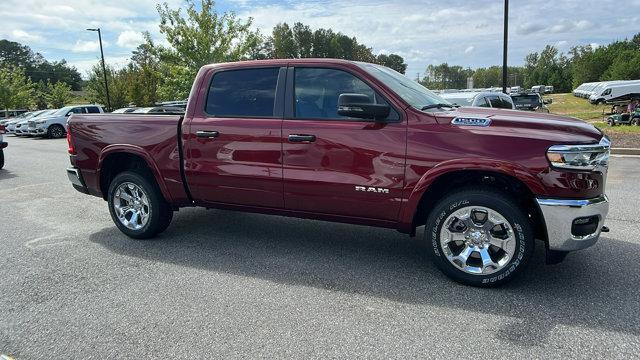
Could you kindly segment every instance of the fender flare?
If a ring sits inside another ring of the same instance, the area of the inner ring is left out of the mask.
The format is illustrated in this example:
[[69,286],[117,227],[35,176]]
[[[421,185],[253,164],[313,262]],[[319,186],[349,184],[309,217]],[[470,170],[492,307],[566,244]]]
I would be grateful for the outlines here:
[[[101,189],[101,173],[104,160],[110,155],[116,153],[126,153],[138,156],[144,160],[151,171],[160,190],[165,199],[169,202],[172,202],[173,200],[167,188],[165,183],[162,179],[161,173],[152,157],[141,147],[135,145],[125,144],[112,144],[103,148],[99,156],[96,176],[97,180],[98,189]],[[107,193],[102,195],[107,196]]]
[[437,179],[446,174],[458,171],[479,171],[490,172],[508,176],[515,178],[520,181],[528,188],[531,193],[544,196],[548,193],[542,182],[523,166],[509,162],[501,160],[486,158],[475,158],[473,159],[459,159],[449,160],[438,164],[425,173],[416,184],[407,198],[402,210],[400,221],[401,228],[407,229],[412,227],[414,218],[420,202],[424,194],[427,190]]

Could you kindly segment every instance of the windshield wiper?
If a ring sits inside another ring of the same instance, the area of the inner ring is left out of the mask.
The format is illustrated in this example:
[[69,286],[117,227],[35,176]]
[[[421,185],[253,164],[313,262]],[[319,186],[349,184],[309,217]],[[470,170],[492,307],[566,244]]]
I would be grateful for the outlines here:
[[460,106],[452,105],[453,104],[435,103],[437,104],[432,104],[424,106],[419,110],[423,110],[422,111],[435,108],[456,108]]

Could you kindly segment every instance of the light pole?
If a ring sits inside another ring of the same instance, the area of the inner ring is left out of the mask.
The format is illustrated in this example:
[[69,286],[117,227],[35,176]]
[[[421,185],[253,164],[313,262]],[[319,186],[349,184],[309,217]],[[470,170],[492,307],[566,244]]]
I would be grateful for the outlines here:
[[503,58],[502,81],[502,88],[503,93],[506,93],[507,83],[507,55],[508,33],[508,16],[509,0],[504,0],[504,28],[503,33],[504,37],[503,42]]
[[110,111],[111,109],[110,99],[108,85],[106,70],[103,48],[101,37],[101,32],[100,28],[89,28],[85,30],[92,31],[96,31],[98,32],[100,48],[102,62],[102,66],[104,78],[105,87],[107,102],[107,110]]

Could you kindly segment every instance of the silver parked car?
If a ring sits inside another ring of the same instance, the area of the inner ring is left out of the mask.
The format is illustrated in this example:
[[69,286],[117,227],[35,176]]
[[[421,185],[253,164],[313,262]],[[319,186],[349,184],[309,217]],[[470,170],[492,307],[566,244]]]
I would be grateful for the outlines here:
[[508,109],[516,109],[510,96],[507,95],[500,92],[454,92],[452,93],[443,93],[439,95],[454,105],[462,106],[485,107]]
[[75,113],[82,114],[99,114],[105,112],[100,105],[75,105],[64,107],[55,111],[54,113],[43,117],[41,116],[35,119],[30,119],[28,122],[28,134],[38,136],[45,136],[51,138],[60,138],[65,136],[66,132],[66,122],[69,116]]

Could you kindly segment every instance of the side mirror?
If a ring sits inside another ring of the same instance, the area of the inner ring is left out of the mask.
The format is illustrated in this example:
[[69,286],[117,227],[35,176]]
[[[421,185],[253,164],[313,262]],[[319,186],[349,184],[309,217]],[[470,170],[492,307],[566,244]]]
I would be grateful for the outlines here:
[[369,96],[362,94],[345,93],[339,95],[338,102],[338,109],[337,111],[338,115],[364,119],[372,119],[377,121],[386,119],[390,113],[390,108],[388,105],[380,104],[375,104]]
[[71,111],[69,112],[64,116],[67,117],[68,117],[74,113]]

